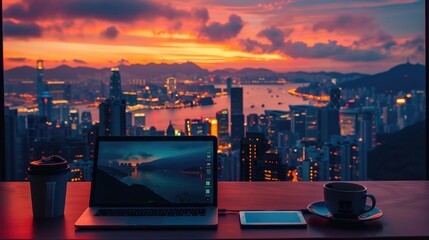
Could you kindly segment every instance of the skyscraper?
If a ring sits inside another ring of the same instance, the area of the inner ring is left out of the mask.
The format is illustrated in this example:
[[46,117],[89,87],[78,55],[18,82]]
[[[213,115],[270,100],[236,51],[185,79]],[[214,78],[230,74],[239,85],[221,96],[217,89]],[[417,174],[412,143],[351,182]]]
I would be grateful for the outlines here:
[[336,135],[340,135],[339,111],[339,109],[328,107],[325,107],[321,108],[321,119],[320,123],[321,139],[322,142],[325,142],[329,141],[331,136]]
[[229,125],[228,116],[228,109],[224,109],[220,111],[219,110],[216,114],[216,118],[218,123],[218,136],[219,146],[227,146],[229,141],[229,136],[228,129]]
[[125,100],[108,99],[99,105],[99,118],[100,122],[99,127],[99,136],[126,136],[126,111],[125,113],[126,105]]
[[44,71],[43,60],[37,60],[37,69],[36,67],[37,78],[36,85],[37,83],[36,89],[37,87],[37,96],[41,96],[44,90],[45,92],[46,90],[44,80]]
[[39,95],[38,100],[38,102],[39,116],[44,117],[46,117],[47,121],[52,121],[53,115],[53,108],[52,97],[49,92],[50,91],[44,91]]
[[332,79],[332,84],[333,84],[330,90],[330,99],[329,106],[333,108],[339,109],[340,108],[341,92],[341,88],[337,85],[337,81],[334,77],[334,79]]
[[244,125],[243,102],[243,88],[238,87],[235,87],[231,88],[231,94],[230,98],[231,102],[231,131],[232,145],[232,149],[236,149],[240,148],[240,141],[244,136]]
[[119,68],[111,68],[110,85],[110,97],[111,99],[115,99],[122,100],[121,79],[119,71]]
[[360,132],[359,136],[363,139],[364,144],[365,143],[366,150],[369,151],[373,149],[376,145],[376,108],[374,107],[363,107],[362,110],[362,119],[360,123]]
[[231,115],[238,114],[243,114],[243,88],[239,87],[234,87],[232,88],[231,89]]
[[228,94],[231,94],[232,82],[232,78],[230,77],[229,76],[226,80],[227,90]]

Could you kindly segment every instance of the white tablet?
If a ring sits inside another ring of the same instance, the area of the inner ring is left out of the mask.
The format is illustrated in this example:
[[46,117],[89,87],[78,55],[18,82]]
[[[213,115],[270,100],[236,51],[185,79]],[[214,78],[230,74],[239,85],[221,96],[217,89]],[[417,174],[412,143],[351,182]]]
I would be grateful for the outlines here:
[[306,227],[306,223],[305,219],[300,211],[239,211],[240,222],[242,227],[261,226],[259,227],[266,226],[278,226],[301,227]]

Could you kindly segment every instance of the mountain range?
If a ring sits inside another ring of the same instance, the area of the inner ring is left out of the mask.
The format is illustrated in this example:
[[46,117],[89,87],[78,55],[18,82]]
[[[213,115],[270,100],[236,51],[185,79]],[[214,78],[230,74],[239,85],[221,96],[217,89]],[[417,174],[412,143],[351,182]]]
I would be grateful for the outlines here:
[[424,90],[426,85],[426,66],[419,64],[413,64],[408,63],[404,64],[401,64],[394,67],[385,72],[380,73],[373,75],[366,76],[355,80],[345,82],[339,85],[346,89],[348,88],[375,87],[377,93],[392,92],[396,92],[401,91],[408,92],[414,89]]
[[[278,73],[268,69],[262,68],[252,68],[234,69],[230,68],[211,71],[211,72],[191,62],[176,64],[157,64],[153,63],[145,64],[119,65],[122,79],[144,78],[149,80],[154,79],[163,79],[171,76],[194,79],[197,78],[203,78],[216,75],[222,77],[230,76],[235,78],[246,79],[257,79],[262,77],[270,79],[276,79],[283,78],[290,82],[316,82],[336,78],[342,88],[375,87],[377,92],[383,92],[390,91],[394,92],[403,91],[409,91],[413,89],[425,89],[426,67],[420,64],[412,64],[408,63],[395,66],[387,71],[372,75],[357,73],[319,72],[294,72]],[[87,67],[71,67],[66,65],[62,65],[55,68],[45,70],[46,79],[53,79],[73,81],[91,79],[109,79],[110,69],[106,68],[99,69]],[[14,79],[21,79],[30,80],[36,78],[36,69],[28,66],[23,66],[10,69],[4,72],[5,80]]]

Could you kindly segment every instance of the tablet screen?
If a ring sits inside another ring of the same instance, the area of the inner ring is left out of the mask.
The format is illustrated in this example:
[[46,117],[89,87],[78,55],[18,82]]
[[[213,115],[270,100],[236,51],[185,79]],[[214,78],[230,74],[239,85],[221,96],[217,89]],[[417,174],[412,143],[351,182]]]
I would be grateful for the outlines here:
[[301,212],[297,211],[240,211],[239,216],[240,214],[240,221],[242,226],[305,226],[306,222]]

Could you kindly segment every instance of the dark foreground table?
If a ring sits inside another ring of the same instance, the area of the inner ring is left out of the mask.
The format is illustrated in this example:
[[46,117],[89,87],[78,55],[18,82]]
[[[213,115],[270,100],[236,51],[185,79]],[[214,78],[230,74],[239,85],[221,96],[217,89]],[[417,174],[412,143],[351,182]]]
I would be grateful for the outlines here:
[[[219,216],[219,225],[217,229],[195,230],[164,230],[75,230],[74,223],[80,215],[88,206],[90,183],[69,183],[68,187],[65,214],[62,218],[50,220],[35,220],[32,216],[29,182],[0,182],[0,239],[19,238],[29,238],[74,239],[78,238],[93,239],[103,238],[128,239],[132,238],[145,239],[249,239],[302,238],[346,238],[395,237],[404,238],[417,237],[429,239],[429,181],[408,181],[394,182],[380,181],[378,182],[360,182],[368,187],[369,192],[375,195],[377,199],[377,207],[382,210],[384,214],[382,218],[362,224],[354,225],[338,225],[326,219],[310,214],[304,214],[309,227],[301,229],[291,228],[240,229],[238,214],[228,214],[224,216]],[[257,210],[300,209],[313,202],[323,200],[322,182],[250,182],[221,182],[219,186],[219,207],[228,209],[241,210]]]

